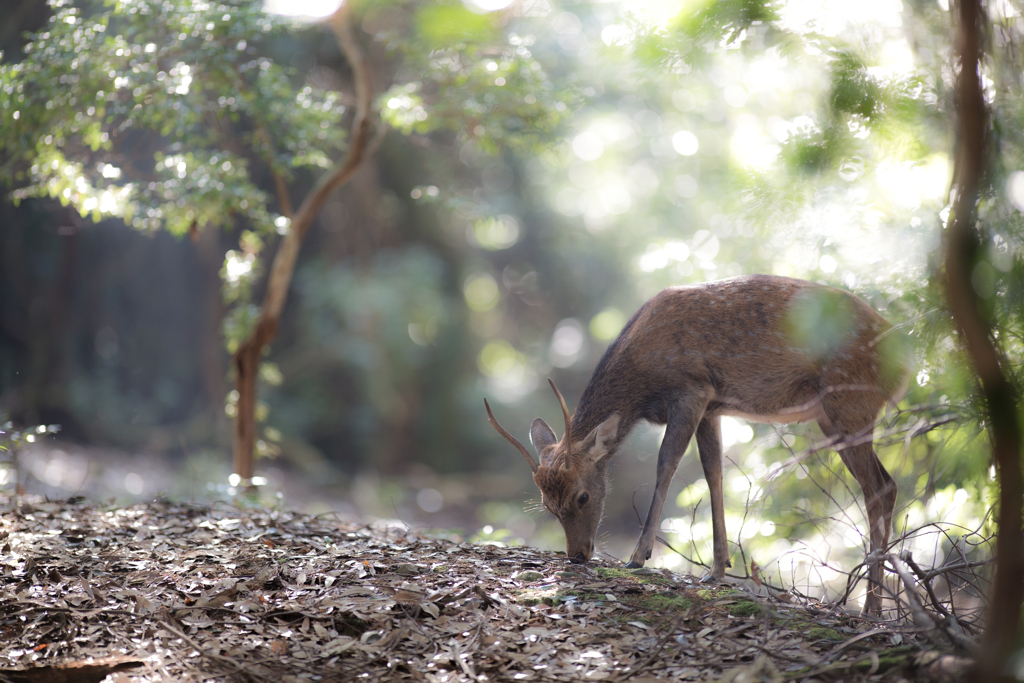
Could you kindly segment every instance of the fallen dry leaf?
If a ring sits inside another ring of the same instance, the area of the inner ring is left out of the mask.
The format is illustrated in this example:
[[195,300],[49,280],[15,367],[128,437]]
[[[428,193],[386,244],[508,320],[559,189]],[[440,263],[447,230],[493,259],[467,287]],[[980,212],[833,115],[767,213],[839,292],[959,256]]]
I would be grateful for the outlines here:
[[[27,683],[98,680],[115,671],[121,683],[193,680],[211,683],[341,681],[666,681],[722,680],[771,682],[798,679],[808,672],[829,672],[848,681],[897,681],[910,665],[920,636],[912,631],[866,622],[841,610],[775,591],[782,602],[765,599],[743,586],[704,586],[692,578],[652,567],[623,573],[620,565],[604,561],[569,566],[559,555],[522,547],[454,542],[399,528],[377,529],[284,511],[166,502],[117,508],[38,501],[31,506],[0,496],[0,523],[6,535],[0,561],[0,681]],[[86,678],[86,663],[113,662],[116,653],[125,669],[110,669],[97,679]],[[756,563],[750,562],[754,583],[765,581]],[[57,678],[74,669],[77,678]],[[933,658],[920,666],[937,668]]]

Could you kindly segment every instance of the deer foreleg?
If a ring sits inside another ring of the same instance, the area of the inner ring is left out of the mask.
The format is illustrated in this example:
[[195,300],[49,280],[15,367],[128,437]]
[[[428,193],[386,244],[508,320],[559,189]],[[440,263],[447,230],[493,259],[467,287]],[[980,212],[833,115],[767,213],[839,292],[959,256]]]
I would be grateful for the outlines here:
[[693,435],[708,403],[710,392],[705,392],[698,398],[692,397],[685,401],[680,401],[669,408],[666,432],[659,450],[656,485],[650,508],[644,523],[639,540],[631,556],[627,568],[640,568],[651,556],[656,533],[660,523],[663,508],[672,479],[689,442]]

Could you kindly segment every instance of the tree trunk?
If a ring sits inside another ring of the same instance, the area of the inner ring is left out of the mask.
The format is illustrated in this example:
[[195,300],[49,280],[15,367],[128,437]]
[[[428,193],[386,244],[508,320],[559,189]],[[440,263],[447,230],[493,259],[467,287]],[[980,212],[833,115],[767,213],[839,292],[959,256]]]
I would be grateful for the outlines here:
[[960,69],[956,90],[956,100],[959,117],[954,178],[955,195],[946,236],[945,279],[949,306],[964,346],[979,380],[1000,493],[997,513],[996,566],[981,649],[971,676],[974,681],[1012,680],[1005,667],[1016,646],[1024,591],[1024,543],[1021,536],[1022,520],[1021,427],[1017,413],[1018,391],[1005,371],[1007,362],[995,340],[992,321],[984,315],[985,307],[973,288],[971,276],[982,250],[977,221],[977,209],[986,165],[988,125],[980,74],[982,43],[986,20],[981,0],[961,0],[956,8],[957,42]]
[[[253,459],[257,433],[255,414],[257,398],[258,370],[265,347],[275,338],[301,244],[313,221],[331,194],[349,180],[369,153],[370,135],[372,128],[370,117],[371,93],[368,62],[351,33],[348,19],[349,3],[345,3],[329,20],[340,47],[352,70],[355,88],[356,111],[349,140],[349,148],[344,160],[329,173],[322,177],[306,197],[291,220],[290,230],[284,238],[272,262],[259,319],[252,335],[240,345],[233,358],[238,396],[234,435],[234,473],[240,477],[242,486],[248,486],[254,473]],[[287,214],[288,201],[285,195],[279,199]],[[284,183],[278,182],[278,193],[282,193]]]
[[235,387],[238,394],[234,430],[234,443],[233,466],[234,473],[239,476],[243,485],[248,485],[254,474],[254,454],[257,437],[257,428],[255,414],[257,394],[258,370],[264,344],[256,344],[255,335],[244,342],[235,353],[233,360],[235,372]]
[[202,370],[202,384],[207,403],[212,409],[213,418],[210,426],[216,443],[223,444],[228,437],[227,420],[223,410],[224,401],[227,393],[226,372],[226,358],[221,324],[225,314],[225,306],[220,288],[219,270],[223,261],[224,251],[221,245],[222,231],[210,229],[192,233],[200,266],[205,282],[199,353],[198,357]]

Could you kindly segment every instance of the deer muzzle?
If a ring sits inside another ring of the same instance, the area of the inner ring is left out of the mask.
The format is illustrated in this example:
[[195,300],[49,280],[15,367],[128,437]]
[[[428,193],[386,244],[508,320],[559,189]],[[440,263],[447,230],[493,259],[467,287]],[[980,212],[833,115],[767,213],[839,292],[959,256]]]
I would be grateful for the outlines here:
[[586,550],[580,550],[574,554],[575,555],[567,553],[569,561],[576,564],[582,564],[587,562],[593,555],[594,545],[592,541],[591,541],[586,544]]

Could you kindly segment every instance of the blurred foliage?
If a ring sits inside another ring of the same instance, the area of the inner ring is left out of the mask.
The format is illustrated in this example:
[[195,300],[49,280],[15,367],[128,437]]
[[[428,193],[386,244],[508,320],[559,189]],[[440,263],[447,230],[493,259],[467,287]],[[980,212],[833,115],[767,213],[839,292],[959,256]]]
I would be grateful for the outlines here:
[[[879,455],[900,485],[898,530],[945,519],[949,536],[978,540],[992,496],[987,447],[974,384],[944,305],[937,254],[948,210],[952,143],[950,16],[943,3],[700,2],[536,3],[525,0],[488,13],[471,2],[356,3],[356,20],[374,63],[381,117],[391,127],[365,183],[341,192],[309,239],[281,335],[261,398],[271,408],[266,446],[298,461],[327,460],[347,469],[401,472],[418,462],[442,471],[512,469],[523,483],[505,492],[516,504],[533,494],[524,463],[485,423],[480,398],[487,394],[507,427],[521,437],[536,415],[559,422],[558,408],[541,379],[552,375],[572,405],[608,343],[640,303],[663,287],[756,272],[807,278],[853,290],[893,322],[917,365],[907,397],[879,428]],[[0,121],[4,179],[18,198],[53,196],[88,216],[119,215],[143,230],[223,227],[230,236],[219,261],[230,310],[223,320],[229,343],[249,330],[263,271],[259,260],[288,226],[274,197],[271,170],[303,189],[343,150],[347,71],[326,29],[268,17],[254,3],[168,3],[167,20],[153,21],[148,4],[134,0],[108,5],[55,3],[53,20],[32,41],[24,60],[0,63]],[[831,517],[847,520],[829,543],[860,551],[855,486],[836,456],[814,450],[821,437],[812,427],[751,425],[726,420],[728,528],[763,567],[786,558]],[[975,266],[973,284],[986,303],[1019,385],[1024,362],[1024,156],[1020,7],[1011,2],[989,8],[994,27],[987,69],[995,150],[980,210],[985,249]],[[654,476],[655,435],[640,435],[620,455],[605,528],[632,533],[631,493]],[[709,558],[706,504],[696,458],[685,459],[665,523]],[[842,330],[842,313],[825,300],[793,322],[802,331]],[[490,539],[521,538],[505,507],[477,511]],[[914,537],[906,545],[930,554],[952,542]],[[85,396],[119,391],[81,373]],[[187,360],[188,348],[170,348],[168,357]]]
[[530,49],[535,37],[502,32],[490,16],[471,11],[460,4],[383,3],[369,8],[364,22],[388,21],[388,28],[375,36],[405,59],[398,76],[413,76],[411,80],[393,85],[382,97],[382,115],[389,124],[406,134],[414,132],[423,134],[443,128],[456,130],[460,141],[474,140],[491,153],[508,144],[524,152],[548,138],[570,111],[578,98],[563,86],[556,88],[541,63],[534,58]]
[[12,421],[0,422],[0,451],[8,451],[23,445],[33,443],[43,435],[59,433],[60,425],[35,425],[17,429]]
[[[396,469],[413,453],[448,469],[464,469],[469,463],[445,451],[451,440],[445,433],[446,416],[461,409],[460,394],[466,386],[437,373],[456,364],[452,357],[461,347],[462,306],[447,286],[446,264],[423,247],[382,251],[363,267],[343,262],[332,266],[320,261],[305,266],[296,283],[301,302],[299,334],[307,341],[302,348],[279,357],[289,383],[287,392],[275,392],[275,415],[288,424],[289,431],[314,435],[340,430],[349,435],[353,448],[385,470]],[[299,390],[300,402],[291,399],[294,389]]]
[[[16,427],[12,421],[0,422],[0,453],[8,453],[10,458],[0,462],[0,488],[13,481],[15,485],[14,490],[20,492],[20,483],[17,479],[18,471],[17,452],[19,448],[30,445],[45,436],[56,434],[60,431],[60,425],[35,425],[23,427]],[[0,413],[0,420],[6,417]]]

